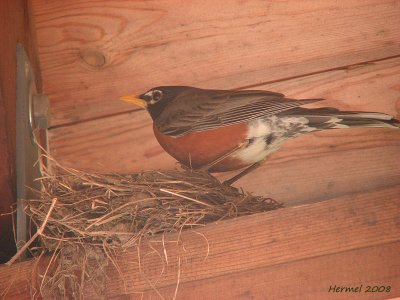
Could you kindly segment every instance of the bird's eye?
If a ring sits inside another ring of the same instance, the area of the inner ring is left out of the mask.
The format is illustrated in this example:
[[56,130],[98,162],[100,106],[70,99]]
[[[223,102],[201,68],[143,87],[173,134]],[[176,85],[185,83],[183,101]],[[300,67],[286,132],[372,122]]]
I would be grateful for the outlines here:
[[152,97],[153,101],[157,102],[161,100],[163,95],[162,91],[158,90],[154,90],[152,94]]

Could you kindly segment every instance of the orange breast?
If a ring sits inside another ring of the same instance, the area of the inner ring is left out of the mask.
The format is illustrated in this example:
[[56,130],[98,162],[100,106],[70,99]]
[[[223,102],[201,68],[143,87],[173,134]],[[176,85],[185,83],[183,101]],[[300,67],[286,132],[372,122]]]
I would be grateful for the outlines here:
[[[235,148],[246,140],[247,132],[247,127],[246,123],[242,123],[201,132],[193,132],[177,138],[171,137],[163,134],[153,125],[154,133],[158,141],[164,150],[180,162],[189,167],[196,168],[202,167],[214,161]],[[249,165],[243,161],[233,157],[228,157],[215,165],[209,170],[212,172],[219,172],[235,170]]]

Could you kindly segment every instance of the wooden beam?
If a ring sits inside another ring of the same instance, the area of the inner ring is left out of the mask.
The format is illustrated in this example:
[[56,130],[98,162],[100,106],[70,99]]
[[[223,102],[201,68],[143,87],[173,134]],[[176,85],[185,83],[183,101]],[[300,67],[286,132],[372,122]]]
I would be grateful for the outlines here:
[[52,0],[33,0],[45,92],[49,95],[54,114],[53,125],[59,125],[130,110],[130,106],[116,100],[122,95],[142,92],[157,85],[192,85],[208,88],[235,88],[262,83],[383,58],[400,55],[399,2],[390,0],[304,1],[255,1],[245,2],[234,0],[219,2],[212,0],[199,1],[195,4],[180,0],[160,1]]
[[[227,275],[182,283],[178,287],[177,299],[208,299],[212,300],[223,299],[227,300],[232,299],[300,299],[358,299],[362,300],[373,299],[392,299],[400,295],[400,259],[399,261],[400,241],[371,247],[353,250],[301,260],[285,264],[276,265],[269,267],[259,268]],[[160,299],[159,293],[166,299],[172,299],[175,293],[176,285],[160,288],[157,292],[151,289],[142,294],[131,295],[129,299],[134,300],[143,300]],[[360,292],[334,292],[335,287],[340,289],[347,287],[360,288]],[[382,292],[367,292],[368,286],[372,287],[376,286],[381,289],[384,287]]]
[[[327,131],[305,135],[287,142],[281,150],[270,156],[261,168],[240,180],[237,184],[249,191],[268,196],[291,205],[338,197],[345,194],[382,188],[400,183],[400,162],[397,158],[400,149],[399,130],[383,129],[347,129]],[[153,136],[151,120],[145,110],[54,129],[50,131],[50,147],[52,155],[63,165],[75,168],[103,172],[132,172],[144,169],[167,169],[175,167],[175,160],[165,153]],[[265,89],[282,91],[293,97],[326,97],[325,101],[317,104],[320,106],[332,106],[346,110],[378,111],[400,116],[400,96],[399,92],[400,58],[396,58],[348,69],[327,72],[263,86]],[[232,172],[220,175],[222,179],[232,176]]]
[[[400,206],[398,199],[400,186],[382,190],[343,197],[310,205],[287,208],[279,210],[211,224],[193,231],[184,231],[181,235],[169,234],[142,241],[139,253],[137,249],[130,249],[119,255],[117,262],[123,274],[123,279],[111,265],[107,270],[107,278],[105,288],[106,298],[120,297],[125,294],[133,296],[149,295],[154,294],[155,289],[167,297],[176,286],[178,274],[183,293],[178,299],[187,299],[186,295],[196,296],[199,290],[190,288],[199,283],[198,288],[205,287],[204,293],[211,296],[216,293],[222,298],[232,299],[234,295],[254,293],[260,295],[267,287],[272,299],[279,295],[307,296],[328,294],[329,284],[348,285],[372,284],[393,286],[391,292],[384,295],[385,299],[400,296],[400,266],[396,256],[400,247],[399,230],[399,220]],[[37,276],[30,277],[34,262],[26,262],[9,267],[4,266],[0,267],[0,290],[7,289],[9,299],[25,299],[27,291],[36,286]],[[94,293],[88,289],[86,296],[91,299]],[[303,290],[299,290],[302,281],[307,283]],[[230,286],[230,289],[224,290],[218,288]],[[296,274],[302,276],[295,282]]]

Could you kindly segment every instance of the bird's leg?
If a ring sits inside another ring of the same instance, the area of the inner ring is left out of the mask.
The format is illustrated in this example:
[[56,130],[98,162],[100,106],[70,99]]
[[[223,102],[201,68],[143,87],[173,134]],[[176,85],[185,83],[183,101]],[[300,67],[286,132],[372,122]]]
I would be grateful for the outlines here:
[[257,168],[261,165],[262,161],[261,161],[253,164],[242,171],[238,174],[231,178],[223,182],[224,185],[228,185],[229,186],[235,182],[242,177],[246,175],[252,171]]
[[248,141],[247,141],[240,144],[236,147],[219,157],[215,160],[200,168],[200,170],[208,171],[209,169],[226,158],[230,156],[238,151],[242,149],[248,145]]

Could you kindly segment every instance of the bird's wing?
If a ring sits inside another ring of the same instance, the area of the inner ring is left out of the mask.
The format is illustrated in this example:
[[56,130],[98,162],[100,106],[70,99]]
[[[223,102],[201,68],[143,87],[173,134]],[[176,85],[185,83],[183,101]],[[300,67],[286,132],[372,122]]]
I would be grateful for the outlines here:
[[322,99],[312,99],[296,100],[285,98],[283,94],[265,91],[257,91],[253,90],[249,91],[215,91],[199,90],[195,93],[183,93],[177,97],[173,103],[173,109],[167,109],[157,117],[156,123],[159,130],[164,134],[176,137],[182,136],[190,132],[198,132],[240,123],[255,119],[261,117],[271,116],[296,107],[321,100]]

